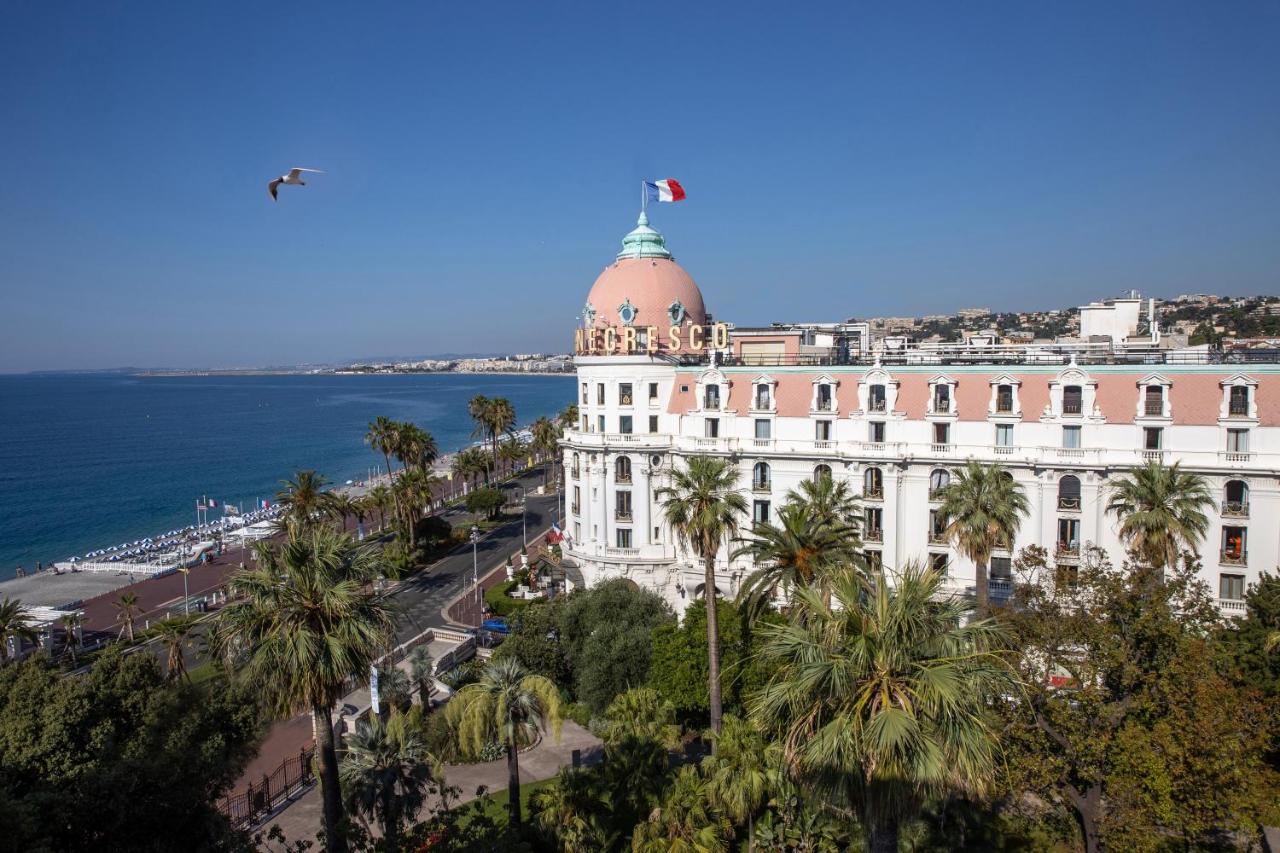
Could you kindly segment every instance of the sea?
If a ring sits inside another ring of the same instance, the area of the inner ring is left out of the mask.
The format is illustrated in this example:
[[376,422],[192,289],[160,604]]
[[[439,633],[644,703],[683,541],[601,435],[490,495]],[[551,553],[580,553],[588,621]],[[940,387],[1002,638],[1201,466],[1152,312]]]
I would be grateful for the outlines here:
[[365,479],[383,460],[362,442],[368,423],[379,415],[415,423],[432,434],[442,454],[474,442],[466,404],[476,394],[510,399],[521,425],[557,413],[574,401],[574,377],[443,373],[390,375],[140,376],[105,374],[0,376],[0,578],[13,577],[19,565],[26,568],[153,535],[196,522],[196,503],[204,497],[247,509],[279,492],[281,481],[299,470],[314,469],[336,484]]

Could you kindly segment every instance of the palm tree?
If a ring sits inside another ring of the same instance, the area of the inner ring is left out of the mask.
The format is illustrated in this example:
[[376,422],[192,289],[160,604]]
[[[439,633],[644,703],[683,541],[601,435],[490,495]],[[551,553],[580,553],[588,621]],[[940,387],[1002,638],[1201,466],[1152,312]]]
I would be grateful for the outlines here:
[[20,601],[6,597],[0,604],[0,665],[9,661],[9,642],[14,641],[15,649],[20,648],[21,641],[26,640],[34,644],[39,643],[38,634],[28,623],[27,608],[22,605]]
[[528,446],[518,438],[513,437],[500,442],[498,451],[505,470],[508,476],[519,468],[528,455]]
[[732,831],[729,821],[714,808],[709,801],[706,782],[693,765],[684,765],[678,772],[664,795],[660,808],[654,810],[648,820],[636,826],[633,836],[633,852],[638,853],[722,853],[729,849],[728,839]]
[[440,478],[428,470],[420,468],[411,468],[403,472],[394,485],[393,490],[398,496],[398,501],[405,516],[404,520],[408,529],[410,546],[416,548],[416,533],[417,523],[421,519],[423,508],[429,505],[439,489]]
[[434,438],[431,434],[411,423],[404,423],[399,425],[394,453],[405,468],[415,468],[426,472],[440,455]]
[[76,649],[80,644],[80,637],[77,632],[83,625],[83,617],[81,613],[75,612],[61,616],[60,621],[65,633],[65,651],[70,656],[72,664],[76,664]]
[[798,586],[818,585],[825,587],[830,571],[838,565],[862,564],[853,527],[838,522],[833,525],[823,523],[822,518],[800,499],[784,504],[778,513],[778,524],[763,522],[752,526],[751,537],[733,553],[733,557],[747,556],[757,568],[745,578],[739,591],[739,599],[746,614],[753,619],[767,610],[780,586],[785,592]]
[[313,524],[317,517],[333,516],[335,493],[323,491],[323,487],[329,483],[323,476],[312,470],[303,470],[296,473],[294,479],[281,481],[284,488],[275,497],[276,503],[286,508],[284,514],[288,524],[305,526]]
[[700,766],[707,781],[707,793],[709,801],[736,825],[748,824],[748,851],[754,849],[754,816],[768,800],[770,791],[776,786],[777,776],[768,759],[766,742],[761,732],[748,721],[730,715],[725,717],[721,733],[716,738],[716,749],[714,755],[704,758]]
[[629,738],[654,742],[669,750],[677,749],[680,739],[680,728],[676,721],[676,712],[673,704],[664,699],[653,688],[634,688],[616,696],[604,712],[605,730],[603,737],[606,743],[617,744]]
[[785,767],[830,804],[862,819],[870,853],[898,850],[898,828],[925,797],[964,787],[979,789],[991,779],[997,764],[997,736],[987,703],[1016,690],[1016,681],[1001,655],[1006,641],[996,622],[982,617],[963,624],[969,606],[957,597],[940,598],[945,582],[944,574],[909,563],[892,584],[884,571],[869,577],[852,569],[842,570],[833,580],[834,603],[827,604],[817,590],[802,588],[796,594],[793,617],[787,624],[765,624],[761,629],[761,662],[772,669],[771,679],[750,702],[751,717],[762,729],[780,737]]
[[672,486],[660,488],[656,494],[663,502],[662,515],[682,544],[700,556],[704,563],[704,594],[707,600],[707,621],[709,664],[709,699],[712,730],[719,733],[722,710],[719,672],[720,663],[715,575],[715,559],[722,545],[734,539],[739,527],[739,518],[747,512],[746,500],[735,489],[738,476],[736,469],[728,460],[701,455],[689,456],[685,470],[672,470]]
[[379,529],[385,528],[385,514],[387,509],[392,507],[394,503],[394,497],[389,487],[382,484],[371,487],[366,496],[370,506],[376,509],[379,515]]
[[1004,469],[997,465],[983,465],[970,459],[939,492],[941,503],[938,512],[948,520],[946,535],[964,555],[975,563],[975,584],[978,614],[986,614],[989,598],[987,567],[993,550],[998,547],[1011,548],[1023,517],[1029,512],[1029,505],[1023,490]]
[[171,682],[187,675],[183,652],[197,617],[184,615],[160,621],[156,626],[156,634],[167,650],[166,676]]
[[837,481],[828,474],[817,478],[803,480],[797,489],[789,490],[786,497],[787,503],[801,506],[820,523],[840,533],[841,537],[857,537],[860,524],[860,507],[858,496],[847,481]]
[[547,678],[529,673],[514,657],[491,662],[483,671],[479,681],[466,685],[453,696],[445,706],[446,719],[463,747],[477,753],[486,742],[499,741],[504,745],[507,760],[509,820],[513,829],[521,824],[520,787],[518,761],[518,749],[532,742],[540,728],[552,727],[558,740],[563,713],[558,687]]
[[235,573],[230,584],[239,597],[225,608],[219,618],[228,647],[244,649],[247,657],[237,676],[263,690],[271,709],[282,716],[303,708],[310,710],[318,742],[326,845],[330,852],[346,849],[340,830],[342,806],[331,708],[342,696],[350,679],[360,686],[368,683],[371,665],[385,649],[394,632],[391,604],[371,589],[371,582],[383,573],[381,552],[375,547],[357,544],[347,535],[325,527],[292,530],[282,545],[258,544],[258,566]]
[[[379,667],[379,677],[378,682],[380,702],[385,702],[392,712],[399,711],[403,712],[407,711],[412,703],[412,683],[408,674],[394,665]],[[380,712],[380,708],[374,710]]]
[[112,605],[118,610],[116,622],[124,622],[121,631],[122,635],[127,633],[129,641],[133,642],[135,638],[134,628],[136,619],[142,612],[135,592],[123,592]]
[[347,739],[339,773],[347,808],[359,815],[367,827],[370,820],[377,821],[388,850],[398,850],[399,836],[405,824],[412,821],[425,805],[426,797],[438,775],[435,771],[439,764],[429,752],[425,741],[418,729],[408,724],[404,715],[394,711],[385,726],[379,717],[360,720],[353,735]]
[[1205,479],[1199,475],[1182,471],[1178,463],[1168,466],[1152,461],[1110,484],[1106,512],[1119,520],[1119,535],[1144,564],[1152,568],[1173,568],[1183,552],[1198,553],[1198,544],[1207,534],[1210,525],[1205,510],[1213,504]]
[[413,648],[407,658],[410,665],[410,674],[411,678],[418,688],[420,701],[425,713],[430,711],[430,700],[435,691],[433,678],[434,670],[434,662],[430,654],[429,646],[420,645]]
[[333,519],[339,523],[339,529],[346,530],[347,519],[356,515],[356,502],[348,494],[333,492],[326,508],[326,513]]
[[472,436],[483,439],[487,445],[493,438],[494,454],[493,460],[496,465],[496,435],[492,431],[492,423],[490,415],[492,407],[492,401],[484,395],[477,394],[471,398],[468,404],[468,413],[475,425],[472,432]]
[[610,832],[602,818],[610,812],[610,804],[602,791],[595,775],[589,771],[577,768],[562,767],[553,783],[538,790],[531,799],[531,808],[539,828],[554,838],[556,849],[562,853],[592,853],[596,851],[614,849],[616,842],[615,833]]
[[[366,444],[383,454],[388,476],[388,482],[392,483],[393,479],[390,457],[399,448],[399,433],[402,425],[384,416],[379,416],[369,424],[364,440]],[[398,500],[392,491],[391,498],[393,502]],[[400,515],[398,502],[396,504],[396,515]]]
[[492,398],[488,403],[486,418],[491,439],[495,464],[498,460],[498,436],[503,435],[510,435],[516,423],[516,412],[510,401],[505,398]]
[[557,424],[545,417],[540,417],[532,424],[531,431],[534,447],[543,460],[543,488],[547,488],[552,459],[557,449],[562,430]]
[[452,469],[455,474],[463,478],[471,484],[473,489],[476,485],[476,478],[482,475],[487,484],[489,477],[489,460],[486,452],[477,447],[470,447],[459,452],[453,457]]

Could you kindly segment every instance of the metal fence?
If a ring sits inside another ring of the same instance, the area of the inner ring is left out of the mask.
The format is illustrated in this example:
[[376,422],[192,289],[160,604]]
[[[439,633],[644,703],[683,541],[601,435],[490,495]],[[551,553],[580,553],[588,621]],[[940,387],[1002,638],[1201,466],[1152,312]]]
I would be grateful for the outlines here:
[[302,748],[298,756],[286,759],[270,774],[264,774],[259,782],[249,784],[242,792],[228,795],[218,801],[218,807],[236,829],[249,829],[284,801],[311,785],[315,778],[312,769],[312,759],[315,753],[314,747]]

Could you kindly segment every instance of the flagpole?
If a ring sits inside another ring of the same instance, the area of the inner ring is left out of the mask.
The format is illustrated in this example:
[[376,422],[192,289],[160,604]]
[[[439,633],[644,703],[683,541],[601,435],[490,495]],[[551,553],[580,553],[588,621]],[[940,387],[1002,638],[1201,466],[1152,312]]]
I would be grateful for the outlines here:
[[643,179],[641,183],[642,193],[642,213],[647,214],[647,188]]

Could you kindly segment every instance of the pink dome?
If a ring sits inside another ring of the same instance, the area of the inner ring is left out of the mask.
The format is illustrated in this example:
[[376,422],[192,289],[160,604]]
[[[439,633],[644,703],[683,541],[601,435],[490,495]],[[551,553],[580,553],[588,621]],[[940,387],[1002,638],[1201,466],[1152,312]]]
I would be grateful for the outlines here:
[[589,328],[634,326],[639,329],[649,326],[658,327],[659,344],[667,345],[669,326],[705,325],[706,312],[700,290],[686,271],[671,258],[661,234],[649,227],[647,218],[643,213],[637,227],[624,240],[618,259],[601,273],[590,290],[584,310],[583,325]]

